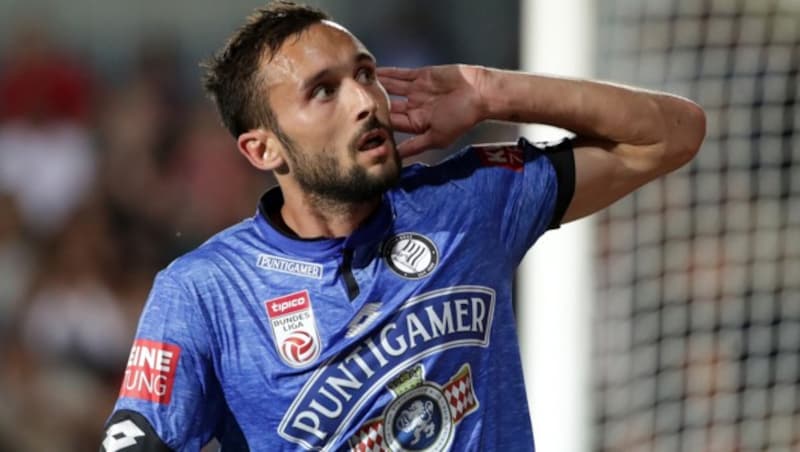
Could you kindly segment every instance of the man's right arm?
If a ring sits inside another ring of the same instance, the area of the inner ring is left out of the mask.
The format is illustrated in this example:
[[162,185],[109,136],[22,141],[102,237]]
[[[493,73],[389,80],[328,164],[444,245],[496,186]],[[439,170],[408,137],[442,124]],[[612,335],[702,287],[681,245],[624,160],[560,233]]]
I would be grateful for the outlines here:
[[211,365],[209,338],[207,323],[199,312],[196,298],[178,282],[163,271],[156,279],[142,314],[121,385],[119,397],[106,427],[100,450],[104,452],[161,452],[173,450],[199,450],[210,440],[220,422],[220,414],[226,411],[219,387]]
[[447,146],[481,120],[494,120],[548,124],[574,132],[577,136],[574,142],[575,185],[572,200],[564,216],[564,222],[583,217],[605,207],[644,184],[685,164],[697,153],[705,134],[705,116],[703,110],[691,101],[673,95],[602,82],[561,78],[463,65],[449,65],[414,69],[382,68],[377,73],[389,94],[406,98],[392,100],[391,121],[396,130],[416,135],[397,146],[402,156],[414,155],[427,149]]
[[687,99],[664,93],[604,82],[551,77],[519,72],[481,69],[480,96],[483,101],[485,119],[547,124],[573,131],[577,136],[575,143],[575,191],[573,199],[564,216],[566,222],[589,215],[605,207],[646,183],[680,167],[692,159],[698,151],[705,135],[705,115],[700,107]]

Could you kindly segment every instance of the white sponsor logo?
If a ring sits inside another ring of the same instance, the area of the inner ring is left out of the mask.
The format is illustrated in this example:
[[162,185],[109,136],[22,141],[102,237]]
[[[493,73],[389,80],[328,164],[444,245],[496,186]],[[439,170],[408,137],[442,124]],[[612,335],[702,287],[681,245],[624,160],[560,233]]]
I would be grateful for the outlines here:
[[303,293],[298,296],[290,299],[286,299],[282,301],[268,304],[270,311],[271,309],[270,315],[280,315],[289,310],[297,310],[294,308],[303,308],[307,303],[307,298]]
[[259,254],[257,261],[257,265],[262,268],[283,273],[312,278],[317,279],[321,279],[323,274],[323,269],[322,265],[314,263],[294,260],[266,254]]
[[138,437],[145,436],[145,433],[130,420],[125,420],[112,425],[107,429],[105,438],[102,443],[106,452],[116,452],[136,444]]

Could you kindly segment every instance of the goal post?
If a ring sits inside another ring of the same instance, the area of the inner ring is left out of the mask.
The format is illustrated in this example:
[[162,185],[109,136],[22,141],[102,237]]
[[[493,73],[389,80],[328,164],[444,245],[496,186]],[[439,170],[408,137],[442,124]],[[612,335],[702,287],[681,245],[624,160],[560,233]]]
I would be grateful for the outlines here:
[[[528,400],[538,450],[584,452],[590,450],[591,405],[590,350],[591,313],[594,293],[593,274],[593,220],[588,218],[563,226],[542,236],[524,261],[517,274],[517,319]],[[594,0],[523,0],[521,19],[521,66],[524,71],[574,77],[591,77],[594,51]],[[534,141],[549,141],[565,136],[565,131],[538,125],[523,127],[522,134]]]

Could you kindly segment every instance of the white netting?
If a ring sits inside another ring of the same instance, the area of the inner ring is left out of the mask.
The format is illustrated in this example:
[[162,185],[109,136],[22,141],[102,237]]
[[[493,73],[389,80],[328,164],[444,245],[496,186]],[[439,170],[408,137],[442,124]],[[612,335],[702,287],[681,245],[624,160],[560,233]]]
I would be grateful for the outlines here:
[[708,135],[700,153],[690,166],[651,184],[611,207],[601,218],[598,236],[599,299],[595,322],[595,450],[610,451],[800,451],[800,108],[797,103],[800,86],[800,0],[598,0],[600,30],[598,66],[602,77],[684,95],[700,102],[708,115]]

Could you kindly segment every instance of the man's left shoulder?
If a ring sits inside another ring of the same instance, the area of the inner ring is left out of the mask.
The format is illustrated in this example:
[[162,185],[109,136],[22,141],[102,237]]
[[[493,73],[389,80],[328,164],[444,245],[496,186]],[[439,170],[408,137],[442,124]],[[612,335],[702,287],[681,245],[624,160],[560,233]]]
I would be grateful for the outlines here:
[[523,170],[525,163],[538,156],[552,151],[556,148],[563,146],[564,141],[556,143],[541,143],[533,144],[524,138],[520,138],[516,141],[470,144],[455,152],[440,162],[430,166],[424,164],[416,163],[408,166],[403,169],[400,186],[407,189],[413,189],[428,185],[439,186],[475,175],[476,172],[485,169],[491,173],[496,169],[501,169],[519,172]]
[[196,248],[176,258],[168,267],[173,273],[181,279],[195,283],[200,283],[207,281],[209,277],[230,267],[231,263],[237,261],[236,257],[243,255],[251,248],[252,237],[255,232],[252,219],[247,219],[217,233]]

